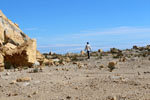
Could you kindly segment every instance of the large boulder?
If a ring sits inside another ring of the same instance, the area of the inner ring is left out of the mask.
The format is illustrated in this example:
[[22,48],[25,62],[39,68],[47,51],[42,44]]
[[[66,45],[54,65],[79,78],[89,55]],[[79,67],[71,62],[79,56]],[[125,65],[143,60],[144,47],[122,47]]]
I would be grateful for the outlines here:
[[112,53],[118,53],[122,51],[116,48],[111,48],[110,51]]
[[44,58],[43,57],[36,49],[36,40],[32,39],[30,39],[26,34],[25,35],[21,29],[20,29],[18,24],[14,23],[10,20],[3,14],[1,10],[0,11],[0,67],[1,65],[0,70],[2,69],[3,70],[5,65],[5,68],[9,68],[11,66],[15,67],[28,66],[30,67],[31,66],[37,61],[41,62],[40,61]]
[[28,66],[30,67],[35,63],[36,59],[36,40],[32,39],[33,40],[29,40],[21,45],[16,47],[17,48],[10,49],[6,51],[4,51],[5,62],[9,63],[13,66],[15,67],[24,66]]

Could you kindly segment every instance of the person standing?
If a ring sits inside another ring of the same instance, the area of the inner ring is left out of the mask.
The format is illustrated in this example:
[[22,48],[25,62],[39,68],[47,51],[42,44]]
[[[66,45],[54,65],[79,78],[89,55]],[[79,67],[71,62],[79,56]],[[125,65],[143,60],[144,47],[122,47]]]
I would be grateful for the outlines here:
[[90,59],[90,55],[91,47],[88,41],[85,47],[85,51],[87,52],[88,58],[89,59]]

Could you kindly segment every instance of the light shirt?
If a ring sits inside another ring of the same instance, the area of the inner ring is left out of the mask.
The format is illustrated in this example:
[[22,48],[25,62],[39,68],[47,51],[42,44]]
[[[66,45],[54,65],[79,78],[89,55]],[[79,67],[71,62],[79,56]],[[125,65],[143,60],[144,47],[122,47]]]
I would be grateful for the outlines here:
[[91,51],[91,47],[88,43],[85,47],[86,52],[87,51]]

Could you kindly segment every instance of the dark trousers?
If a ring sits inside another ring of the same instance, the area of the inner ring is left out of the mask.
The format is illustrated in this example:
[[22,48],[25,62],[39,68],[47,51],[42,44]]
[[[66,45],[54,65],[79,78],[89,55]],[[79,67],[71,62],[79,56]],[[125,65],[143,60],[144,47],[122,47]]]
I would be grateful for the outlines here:
[[90,51],[87,51],[88,59],[90,59]]

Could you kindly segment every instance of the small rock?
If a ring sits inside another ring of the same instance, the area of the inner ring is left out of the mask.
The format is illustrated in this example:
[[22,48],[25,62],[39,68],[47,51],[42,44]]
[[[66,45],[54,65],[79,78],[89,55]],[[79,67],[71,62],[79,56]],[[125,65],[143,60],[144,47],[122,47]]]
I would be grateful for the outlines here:
[[34,94],[32,95],[36,95],[38,92],[38,91],[36,91],[32,93]]
[[29,98],[32,98],[32,95],[28,95]]
[[104,51],[102,49],[98,49],[98,52],[101,53]]
[[108,67],[110,70],[111,73],[112,71],[113,70],[117,67],[114,66],[118,63],[114,62],[109,62]]
[[139,49],[139,47],[135,45],[134,44],[133,49]]
[[8,73],[7,71],[5,75],[7,76],[10,75],[9,71]]
[[78,63],[79,62],[74,62],[72,63],[77,65]]
[[78,63],[78,67],[79,69],[84,67],[84,64],[80,63]]
[[13,94],[10,93],[6,95],[10,96],[9,97]]
[[11,96],[17,96],[19,94],[15,93]]
[[53,62],[59,62],[61,60],[57,59],[53,59]]
[[71,97],[69,96],[67,96],[66,99],[71,99]]
[[99,69],[104,68],[104,65],[101,65],[100,64]]
[[23,78],[19,78],[15,81],[20,82],[29,82],[31,79],[31,77],[21,77]]
[[65,62],[69,63],[71,60],[68,56],[65,60]]
[[16,69],[15,67],[14,72],[18,71],[17,67]]
[[17,83],[16,80],[14,80],[9,84],[16,84]]
[[62,64],[63,65],[65,65],[67,63],[63,61]]
[[112,97],[112,99],[110,100],[117,100],[116,96]]
[[85,51],[84,53],[83,49],[80,53],[81,55],[85,55]]
[[138,74],[139,75],[141,75],[139,71]]

